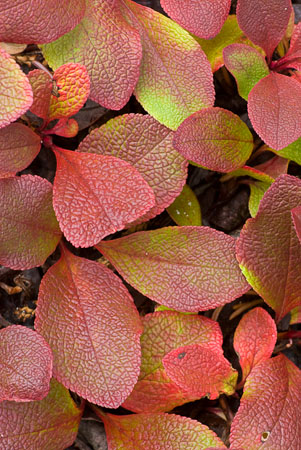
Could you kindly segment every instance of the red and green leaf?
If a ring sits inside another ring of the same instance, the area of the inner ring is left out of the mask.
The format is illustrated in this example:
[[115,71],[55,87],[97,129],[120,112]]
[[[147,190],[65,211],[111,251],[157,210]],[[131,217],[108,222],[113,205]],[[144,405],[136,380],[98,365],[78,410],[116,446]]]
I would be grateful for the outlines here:
[[237,242],[236,251],[241,270],[254,290],[276,311],[277,321],[284,317],[288,312],[300,304],[301,262],[301,247],[291,217],[291,209],[301,205],[301,181],[295,177],[283,175],[276,179],[264,196],[260,204],[258,212],[254,219],[249,219],[244,226]]
[[[154,217],[163,211],[181,192],[187,176],[187,162],[174,148],[172,144],[173,132],[158,122],[150,116],[137,114],[126,114],[113,119],[109,121],[101,127],[92,131],[81,143],[78,150],[84,152],[115,156],[129,163],[136,168],[153,190],[155,195],[156,205],[134,223],[139,223]],[[160,164],[160,170],[157,169]]]
[[42,265],[46,259],[55,249],[61,238],[61,233],[52,205],[52,185],[48,181],[37,176],[25,175],[20,177],[6,178],[0,180],[0,207],[1,211],[0,226],[0,263],[13,269],[26,269]]
[[169,227],[156,230],[136,233],[129,236],[111,241],[102,241],[97,246],[98,250],[110,261],[127,282],[145,295],[158,303],[183,312],[206,310],[220,306],[232,301],[247,291],[249,287],[238,266],[235,256],[235,239],[219,231],[205,227]]
[[295,228],[296,232],[300,242],[301,244],[301,206],[300,206],[293,208],[292,211],[291,210],[292,218]]
[[281,71],[288,68],[293,68],[297,70],[301,70],[301,23],[298,23],[295,27],[290,41],[290,45],[289,49],[285,55],[285,56],[276,61],[271,62],[271,68],[274,70]]
[[7,177],[15,175],[18,172],[26,168],[30,164],[40,151],[41,143],[41,138],[28,127],[20,123],[13,123],[0,130],[0,177]]
[[251,371],[260,363],[270,358],[274,349],[277,339],[277,331],[275,323],[271,317],[263,308],[257,307],[244,315],[237,327],[234,336],[234,348],[239,357],[240,365],[242,369],[242,379],[240,384],[243,384]]
[[138,312],[129,293],[118,277],[109,269],[99,263],[74,256],[62,246],[62,255],[59,261],[48,270],[41,283],[36,314],[35,327],[49,343],[54,355],[53,370],[54,377],[68,388],[94,403],[111,408],[117,408],[131,392],[138,377],[140,364],[140,344],[139,340],[142,330]]
[[301,165],[301,137],[286,147],[282,149],[277,151],[270,148],[269,150],[273,151],[275,154],[293,161],[300,165]]
[[161,4],[166,13],[176,22],[193,34],[201,38],[210,39],[216,36],[220,31],[229,13],[231,4],[231,0],[188,0],[161,0]]
[[221,172],[228,172],[237,169],[243,165],[249,157],[253,148],[253,137],[247,126],[238,116],[231,112],[222,108],[213,107],[204,109],[195,113],[186,119],[179,127],[175,133],[173,142],[175,147],[184,157],[205,168]]
[[79,128],[78,122],[74,119],[70,118],[71,119],[64,118],[66,119],[60,119],[57,123],[48,133],[44,130],[44,134],[55,134],[59,136],[67,137],[70,138],[75,136],[78,134]]
[[290,144],[300,137],[301,133],[301,104],[299,100],[301,97],[301,85],[295,79],[276,73],[271,73],[268,76],[260,80],[251,91],[248,97],[248,113],[253,126],[255,130],[265,143],[276,150],[282,149]]
[[23,326],[12,325],[0,330],[0,401],[7,400],[21,402],[25,402],[35,400],[42,400],[49,393],[49,385],[52,374],[52,353],[49,346],[42,336],[27,327]]
[[31,106],[30,111],[39,117],[46,120],[48,117],[49,108],[52,92],[52,81],[48,73],[40,69],[36,69],[28,73],[28,77],[33,93],[33,101]]
[[202,226],[201,215],[201,211],[199,202],[196,196],[190,187],[186,184],[185,184],[181,193],[167,209],[168,213],[175,223],[180,226]]
[[76,437],[82,413],[82,408],[78,408],[67,390],[61,385],[53,379],[50,384],[51,387],[48,396],[42,400],[23,403],[11,401],[4,401],[0,403],[0,447],[4,449],[19,450],[27,449],[62,450],[73,444]]
[[154,206],[154,196],[153,191],[135,167],[120,159],[112,156],[74,152],[53,146],[57,161],[57,169],[54,184],[54,192],[53,203],[55,212],[65,236],[74,246],[88,247],[96,244],[107,235],[122,229],[125,225],[138,218]]
[[301,323],[301,306],[297,306],[297,307],[292,309],[291,312],[291,317],[290,324],[292,324]]
[[299,438],[301,431],[300,419],[301,411],[300,407],[301,389],[301,372],[291,361],[282,354],[274,358],[269,359],[256,366],[247,378],[239,409],[232,422],[230,439],[232,447],[247,450],[258,450],[263,448],[269,450],[290,450],[299,447]]

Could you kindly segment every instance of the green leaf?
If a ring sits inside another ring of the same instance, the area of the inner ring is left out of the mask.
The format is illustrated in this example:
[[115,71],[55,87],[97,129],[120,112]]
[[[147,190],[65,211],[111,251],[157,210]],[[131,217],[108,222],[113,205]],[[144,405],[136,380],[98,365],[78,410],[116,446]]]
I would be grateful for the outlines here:
[[183,189],[181,193],[167,209],[168,213],[175,223],[180,226],[201,226],[201,212],[200,205],[196,196],[192,190],[188,185],[184,185]]

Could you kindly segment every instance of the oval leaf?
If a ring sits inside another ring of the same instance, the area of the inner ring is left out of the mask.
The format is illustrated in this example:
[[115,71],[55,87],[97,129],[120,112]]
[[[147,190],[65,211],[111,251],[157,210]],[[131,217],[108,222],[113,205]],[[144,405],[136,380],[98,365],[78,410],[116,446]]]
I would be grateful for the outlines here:
[[237,18],[239,26],[243,31],[253,42],[261,47],[265,50],[268,60],[272,57],[273,52],[277,45],[281,40],[285,33],[288,25],[292,9],[291,0],[238,0],[237,7]]
[[243,384],[251,371],[257,365],[270,357],[274,349],[277,339],[277,329],[274,321],[268,313],[264,309],[257,307],[245,314],[239,323],[235,331],[234,338],[234,348],[239,357],[240,365],[242,369],[242,379],[240,384]]
[[301,181],[293,176],[283,175],[278,177],[265,194],[260,204],[256,217],[247,221],[242,230],[236,246],[237,257],[242,271],[253,288],[276,312],[277,321],[284,317],[289,311],[300,304],[301,262],[301,248],[291,217],[291,209],[301,204]]
[[115,156],[129,163],[135,167],[154,191],[156,203],[156,205],[134,223],[138,223],[149,220],[163,211],[180,193],[187,177],[187,167],[188,163],[174,148],[172,144],[173,132],[148,115],[134,114],[127,114],[114,118],[101,127],[92,131],[81,143],[78,150],[84,152]]
[[259,81],[251,91],[248,98],[248,113],[253,126],[255,130],[265,143],[276,150],[279,150],[287,146],[300,137],[301,133],[301,105],[300,101],[301,95],[301,85],[295,79],[276,73],[272,73]]
[[37,116],[46,120],[48,116],[50,101],[52,93],[52,81],[48,73],[40,69],[36,69],[29,72],[28,77],[33,93],[33,102],[30,108],[30,111]]
[[0,402],[4,400],[12,400],[20,402],[26,401],[39,400],[43,399],[49,393],[49,384],[52,374],[52,353],[49,346],[42,336],[30,329],[23,326],[12,325],[0,330]]
[[[247,378],[239,409],[233,420],[230,437],[231,447],[247,450],[257,450],[261,449],[272,450],[288,450],[297,449],[300,443],[299,437],[301,432],[300,424],[301,372],[291,361],[282,354],[274,358],[269,359],[256,366]],[[252,416],[250,421],[250,411]]]
[[13,269],[28,269],[33,267],[42,265],[46,259],[55,249],[61,238],[61,232],[52,207],[52,185],[48,181],[37,176],[25,175],[20,177],[8,178],[0,180],[0,207],[1,211],[0,224],[0,264],[7,266]]
[[201,226],[201,212],[200,205],[196,196],[190,187],[187,184],[185,184],[181,193],[175,200],[167,209],[168,213],[175,223],[180,226]]
[[0,177],[12,176],[27,167],[39,153],[41,145],[41,138],[33,131],[28,127],[20,123],[13,123],[0,130]]
[[59,136],[68,137],[73,137],[77,135],[79,130],[79,126],[77,121],[75,119],[69,118],[71,119],[60,119],[55,126],[51,129],[49,134],[55,134]]
[[206,348],[198,344],[193,344],[181,347],[167,354],[163,359],[163,365],[167,374],[171,379],[175,383],[182,389],[187,392],[192,396],[199,397],[207,396],[211,400],[218,398],[221,393],[225,393],[230,396],[235,392],[235,388],[238,374],[231,366],[229,362],[224,357],[220,349],[216,351]]
[[142,6],[134,2],[125,0],[126,7],[123,11],[127,19],[139,31],[143,48],[143,55],[140,70],[140,76],[135,89],[135,95],[145,110],[161,123],[172,129],[176,129],[186,117],[203,107],[213,106],[215,96],[211,69],[208,61],[203,51],[190,34],[170,19],[151,9]]
[[174,0],[161,0],[162,7],[165,11],[172,19],[190,32],[201,38],[210,39],[216,36],[221,29],[228,15],[231,4],[231,0]]
[[85,7],[85,0],[53,0],[45,6],[45,2],[41,0],[16,0],[12,3],[8,0],[2,0],[0,8],[0,41],[31,44],[32,43],[41,43],[50,42],[74,28],[80,21],[84,15]]
[[273,149],[268,149],[274,152],[275,154],[293,161],[300,165],[301,165],[301,137],[286,147],[278,151],[277,151]]
[[111,241],[102,241],[97,247],[125,279],[129,283],[138,290],[156,302],[180,311],[196,311],[210,309],[230,302],[247,291],[249,287],[239,269],[235,256],[235,239],[219,231],[205,227],[166,227],[159,230],[135,233],[129,236]]
[[74,246],[88,247],[94,245],[106,236],[121,229],[130,222],[138,218],[152,207],[155,201],[153,191],[135,168],[128,163],[112,156],[82,153],[65,150],[53,146],[57,161],[57,169],[54,184],[54,196],[53,201],[54,209],[62,230],[67,238]]
[[92,402],[106,407],[117,408],[131,392],[138,377],[140,364],[140,335],[142,331],[138,312],[129,293],[118,277],[102,264],[72,255],[68,250],[62,248],[62,255],[60,260],[48,270],[41,283],[36,314],[35,327],[44,337],[52,349],[54,356],[53,375],[66,387]]
[[48,396],[42,400],[23,403],[5,401],[0,403],[0,447],[7,450],[39,449],[48,450],[63,450],[72,445],[76,437],[82,413],[82,408],[78,408],[67,390],[53,379],[51,382],[51,387]]
[[27,77],[21,70],[19,66],[9,54],[7,53],[0,47],[0,78],[1,82],[0,89],[0,102],[1,106],[0,113],[0,128],[2,128],[15,120],[28,110],[31,105],[33,100],[33,96],[31,87]]
[[43,46],[43,53],[50,66],[55,69],[66,63],[72,62],[82,64],[88,68],[88,72],[91,82],[90,98],[109,109],[120,109],[126,104],[137,82],[139,75],[139,69],[142,53],[141,44],[138,32],[127,23],[120,13],[120,0],[112,2],[101,0],[88,0],[84,18],[80,24],[73,30],[54,42]]
[[179,127],[175,133],[173,142],[176,149],[185,157],[193,162],[209,169],[221,172],[228,172],[237,169],[243,165],[249,157],[253,148],[253,138],[247,126],[238,116],[227,110],[221,108],[211,107],[197,112],[186,119]]

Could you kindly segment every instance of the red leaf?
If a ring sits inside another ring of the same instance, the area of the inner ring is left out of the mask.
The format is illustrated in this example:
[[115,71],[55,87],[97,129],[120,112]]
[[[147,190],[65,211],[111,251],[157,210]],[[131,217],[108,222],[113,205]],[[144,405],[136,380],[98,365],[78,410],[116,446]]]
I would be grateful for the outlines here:
[[67,390],[53,379],[51,382],[51,387],[48,396],[42,400],[23,403],[5,401],[0,403],[0,448],[8,450],[38,449],[49,450],[62,450],[72,445],[76,437],[78,428],[82,413],[82,408],[78,408]]
[[150,116],[138,114],[127,114],[114,118],[101,127],[92,131],[81,143],[78,150],[84,152],[115,156],[129,163],[135,167],[154,191],[156,203],[154,207],[141,217],[135,223],[146,221],[162,212],[181,192],[187,176],[187,161],[174,149],[172,144],[173,132],[158,122]]
[[264,49],[269,60],[271,59],[274,50],[284,35],[288,25],[292,9],[291,0],[238,0],[237,7],[237,19],[240,27],[247,36],[256,44],[260,46]]
[[0,78],[1,82],[0,87],[0,102],[1,106],[0,113],[0,128],[2,128],[15,120],[28,110],[32,103],[33,99],[32,90],[29,82],[27,78],[13,58],[0,47]]
[[277,71],[282,70],[286,68],[294,68],[301,71],[301,23],[298,23],[294,28],[293,34],[290,41],[290,45],[289,49],[285,55],[285,56],[276,61],[272,61],[271,66],[272,69]]
[[116,240],[100,242],[97,247],[125,279],[130,284],[145,295],[159,303],[180,311],[196,311],[210,309],[230,302],[247,291],[249,287],[239,269],[235,256],[235,239],[219,231],[206,227],[191,227],[169,227],[156,230],[136,233]]
[[123,404],[125,408],[135,412],[155,412],[168,411],[179,405],[198,399],[200,396],[195,396],[185,392],[168,377],[164,369],[162,362],[165,355],[183,345],[196,344],[200,344],[204,348],[222,353],[222,343],[223,339],[221,331],[217,322],[200,315],[192,314],[182,314],[175,311],[162,311],[149,314],[142,318],[143,328],[143,333],[141,337],[141,343],[142,357],[140,373],[138,380],[132,392]]
[[42,334],[49,344],[54,354],[53,375],[66,387],[92,402],[111,408],[117,408],[131,392],[138,377],[140,364],[140,343],[141,325],[138,313],[131,297],[119,278],[110,270],[103,265],[96,262],[74,256],[63,247],[60,260],[48,270],[41,283],[36,313],[35,328]]
[[53,205],[62,230],[69,241],[75,246],[88,247],[94,245],[106,236],[123,228],[127,224],[141,216],[154,205],[154,195],[152,190],[136,169],[128,163],[112,156],[82,153],[65,150],[53,146],[57,161],[57,169],[54,184],[54,192]]
[[44,134],[55,134],[59,136],[68,137],[73,137],[77,135],[79,130],[78,122],[74,119],[70,118],[71,119],[64,118],[66,119],[60,119],[54,127],[47,132],[46,133],[44,129]]
[[26,269],[42,265],[46,259],[55,249],[61,238],[61,233],[52,206],[52,186],[48,181],[37,176],[23,175],[24,176],[2,179],[0,181],[0,208],[1,212],[0,223],[0,264],[7,266],[13,269]]
[[201,110],[188,117],[179,127],[175,133],[173,142],[176,149],[185,157],[193,162],[209,169],[221,172],[228,172],[236,169],[244,165],[251,153],[253,148],[253,137],[247,126],[238,116],[227,110],[221,108],[214,107]]
[[224,449],[222,441],[206,426],[195,420],[173,414],[155,413],[149,414],[140,414],[119,416],[110,414],[100,415],[104,423],[108,441],[109,450],[117,450],[121,449],[134,450],[144,450],[148,449],[165,450],[193,449],[202,450],[208,449],[208,446],[214,446],[219,449]]
[[274,321],[268,313],[264,309],[257,307],[244,315],[236,329],[234,336],[234,348],[239,357],[240,365],[242,369],[242,379],[240,383],[243,384],[251,371],[257,365],[267,359],[271,356],[275,346],[277,338],[277,329]]
[[193,396],[200,398],[206,396],[212,400],[216,399],[221,393],[225,393],[231,395],[235,392],[235,388],[238,374],[231,366],[229,362],[225,359],[219,348],[216,350],[209,349],[198,344],[192,344],[186,346],[180,347],[167,354],[163,359],[163,365],[167,374],[171,379],[175,383],[186,392]]
[[87,67],[91,83],[91,89],[90,98],[104,106],[110,109],[121,109],[128,101],[139,78],[139,67],[142,55],[139,33],[126,22],[120,11],[121,0],[112,1],[96,0],[88,0],[85,15],[80,24],[73,30],[54,42],[43,46],[43,53],[50,66],[56,69],[63,64],[71,62],[79,63]]
[[301,390],[301,372],[291,361],[282,354],[274,358],[269,359],[256,366],[247,378],[239,409],[232,422],[230,439],[231,446],[240,447],[245,450],[265,449],[270,450],[290,450],[299,448],[301,431],[300,420],[301,410],[300,406]]
[[40,137],[28,127],[20,123],[13,123],[0,130],[0,177],[6,177],[15,175],[17,172],[22,170],[30,164],[40,151],[41,141]]
[[42,336],[30,329],[23,326],[12,325],[0,330],[0,402],[4,400],[12,400],[20,402],[24,402],[43,399],[49,393],[49,384],[52,374],[52,353],[50,348]]
[[85,8],[85,0],[53,0],[45,5],[45,2],[41,0],[14,0],[13,4],[10,0],[2,0],[0,7],[0,41],[31,44],[32,43],[41,43],[50,42],[74,28],[80,21],[84,14]]
[[162,7],[170,17],[188,31],[201,38],[210,39],[216,36],[221,29],[229,13],[231,4],[231,0],[174,0],[161,0]]
[[301,105],[300,101],[301,95],[301,86],[299,82],[292,78],[276,73],[271,73],[268,76],[260,80],[251,91],[248,98],[248,113],[253,126],[255,130],[265,143],[276,150],[280,150],[293,142],[299,138],[301,134]]
[[301,244],[301,206],[300,206],[293,208],[291,212],[292,216],[293,223],[300,242]]
[[277,321],[284,317],[289,311],[300,304],[301,262],[301,247],[291,219],[291,210],[301,204],[301,180],[289,175],[283,175],[278,177],[265,194],[260,204],[256,217],[247,221],[242,230],[236,246],[237,257],[242,271],[253,288],[276,312]]
[[33,93],[33,102],[29,110],[36,115],[46,120],[48,116],[49,107],[50,103],[52,87],[52,81],[49,75],[45,71],[38,69],[32,71],[28,73],[28,78],[30,82]]

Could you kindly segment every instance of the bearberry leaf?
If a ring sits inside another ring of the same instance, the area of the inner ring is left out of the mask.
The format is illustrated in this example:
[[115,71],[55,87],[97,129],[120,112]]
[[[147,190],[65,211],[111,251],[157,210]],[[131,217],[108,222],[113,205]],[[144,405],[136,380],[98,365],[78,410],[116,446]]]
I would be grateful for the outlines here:
[[187,0],[161,0],[161,5],[165,11],[172,19],[190,32],[201,38],[210,39],[216,36],[220,31],[229,13],[231,4],[231,0]]
[[290,324],[292,324],[301,323],[301,306],[299,306],[297,307],[292,309],[291,312],[291,317]]
[[29,72],[28,77],[33,93],[33,101],[31,106],[30,111],[37,116],[46,120],[48,116],[50,101],[52,93],[52,81],[49,75],[45,71],[38,69],[36,69]]
[[52,185],[48,181],[37,176],[25,175],[19,177],[0,179],[0,208],[1,212],[0,223],[0,263],[13,269],[26,269],[42,265],[46,259],[55,249],[61,238],[61,232],[52,207]]
[[0,7],[0,41],[31,44],[32,43],[40,43],[51,42],[74,28],[80,21],[84,14],[85,8],[85,0],[53,0],[48,3],[46,8],[44,2],[40,0],[15,0],[13,3],[8,0],[2,0]]
[[236,246],[236,251],[241,270],[253,288],[276,312],[277,321],[284,317],[289,311],[300,304],[301,262],[301,248],[291,217],[291,209],[301,205],[301,181],[295,177],[287,175],[279,176],[265,194],[260,204],[256,217],[247,221],[242,230]]
[[139,75],[139,67],[141,59],[141,46],[139,33],[130,26],[121,15],[120,8],[121,0],[111,2],[100,0],[88,0],[84,18],[77,27],[54,42],[43,46],[43,53],[50,66],[55,69],[64,64],[70,62],[80,63],[87,67],[91,83],[90,98],[104,106],[110,109],[120,109],[126,104],[137,82]]
[[40,151],[41,143],[41,138],[28,127],[20,123],[13,123],[0,130],[0,177],[6,177],[15,175],[17,172],[22,170],[30,164]]
[[159,311],[142,317],[143,329],[143,333],[141,337],[141,344],[142,356],[140,374],[133,391],[123,404],[124,407],[135,412],[157,412],[168,411],[179,405],[195,400],[200,397],[185,392],[168,377],[164,369],[162,362],[165,355],[183,345],[196,344],[200,344],[205,348],[222,353],[222,334],[217,322],[200,315],[192,314],[183,314],[173,311]]
[[242,369],[242,377],[241,384],[243,384],[251,371],[257,365],[267,359],[271,356],[275,346],[277,338],[277,331],[275,322],[267,312],[262,308],[258,307],[246,313],[240,321],[235,331],[234,338],[234,348],[239,357],[240,365]]
[[276,150],[279,150],[287,146],[300,137],[301,133],[301,104],[299,100],[301,97],[301,85],[295,79],[276,73],[271,73],[269,75],[258,82],[251,91],[248,98],[248,113],[253,126],[255,130],[266,144]]
[[236,115],[229,111],[222,108],[213,107],[204,109],[195,113],[186,119],[179,127],[175,133],[173,142],[175,147],[183,156],[197,164],[208,169],[223,172],[228,172],[237,169],[243,165],[249,157],[253,148],[253,137],[246,124]]
[[[78,122],[74,119],[70,118],[69,119],[65,118],[66,119],[60,119],[55,126],[51,129],[49,134],[55,134],[59,136],[68,137],[73,137],[77,135],[79,130]],[[45,132],[44,130],[44,134],[46,134]]]
[[119,416],[110,414],[102,414],[101,417],[104,423],[109,447],[110,450],[117,450],[121,449],[134,450],[144,450],[147,448],[152,448],[158,450],[183,450],[181,449],[197,450],[208,449],[208,445],[223,449],[223,443],[208,427],[195,420],[173,414],[154,413],[148,414],[140,414]]
[[42,336],[27,327],[23,326],[12,325],[0,330],[0,402],[4,400],[16,401],[21,402],[25,401],[40,400],[47,396],[49,390],[49,384],[52,374],[52,353],[49,346]]
[[53,375],[68,388],[92,402],[106,407],[117,408],[131,392],[138,377],[140,364],[140,344],[139,340],[142,330],[138,312],[129,293],[118,277],[109,269],[99,263],[74,256],[62,246],[62,255],[60,260],[48,270],[41,283],[36,314],[35,327],[44,337],[49,344],[54,354]]
[[125,0],[124,14],[132,25],[139,31],[143,48],[143,55],[140,70],[140,77],[135,89],[135,95],[145,110],[161,123],[172,129],[176,129],[184,119],[194,112],[204,107],[213,106],[215,96],[212,75],[210,65],[204,53],[190,34],[173,21],[152,9],[144,7],[131,1]]
[[154,204],[154,195],[152,189],[133,166],[126,162],[113,156],[82,153],[65,150],[53,146],[57,161],[57,169],[54,184],[54,192],[53,205],[62,230],[69,241],[75,246],[88,247],[94,245],[107,235],[122,229],[125,225],[139,217],[150,209]]
[[257,83],[260,80],[269,74],[269,69],[263,56],[255,49],[249,46],[242,44],[232,44],[223,49],[223,53],[224,63],[226,67],[236,79],[240,96],[247,100],[250,91]]
[[134,166],[148,183],[155,193],[156,205],[134,223],[136,223],[148,220],[154,217],[163,211],[181,192],[187,176],[187,167],[188,163],[174,148],[172,144],[173,132],[148,115],[134,114],[126,114],[113,119],[109,121],[101,127],[92,131],[81,143],[78,150],[84,152],[115,156],[129,163]]
[[267,191],[271,184],[269,183],[264,182],[260,181],[254,181],[256,182],[251,182],[249,183],[250,189],[250,195],[248,204],[249,210],[251,217],[255,217],[258,211],[259,206],[262,199],[266,191]]
[[8,401],[0,402],[0,448],[11,450],[35,449],[52,450],[64,450],[73,443],[76,437],[82,413],[82,408],[78,408],[67,390],[55,380],[52,379],[50,385],[50,391],[47,397],[42,400],[23,403]]
[[169,227],[156,230],[136,233],[129,236],[111,241],[101,241],[97,247],[125,279],[129,283],[138,290],[156,302],[180,311],[196,311],[210,309],[227,303],[238,297],[247,291],[249,287],[239,269],[235,256],[235,239],[219,231],[206,227]]
[[293,221],[300,243],[301,243],[301,206],[299,206],[291,210],[291,212]]
[[293,161],[300,165],[301,165],[301,137],[295,141],[284,148],[278,151],[274,150],[270,148],[269,150],[273,151],[275,154]]
[[269,60],[271,59],[273,52],[285,33],[288,25],[292,9],[291,0],[265,0],[264,2],[261,0],[238,0],[237,7],[237,18],[239,26],[252,42],[258,45],[264,49]]
[[291,361],[282,354],[274,358],[269,359],[256,366],[247,378],[239,409],[233,420],[230,437],[231,447],[239,447],[245,450],[256,449],[281,450],[290,450],[299,447],[301,429],[300,424],[301,372]]
[[201,226],[201,212],[200,205],[196,196],[192,190],[189,186],[185,184],[181,193],[167,209],[168,213],[175,223],[180,226]]
[[0,78],[1,82],[0,89],[0,102],[1,106],[0,113],[0,128],[2,128],[15,120],[28,110],[32,103],[33,99],[32,90],[29,82],[25,74],[21,70],[19,66],[9,54],[7,53],[0,47]]

